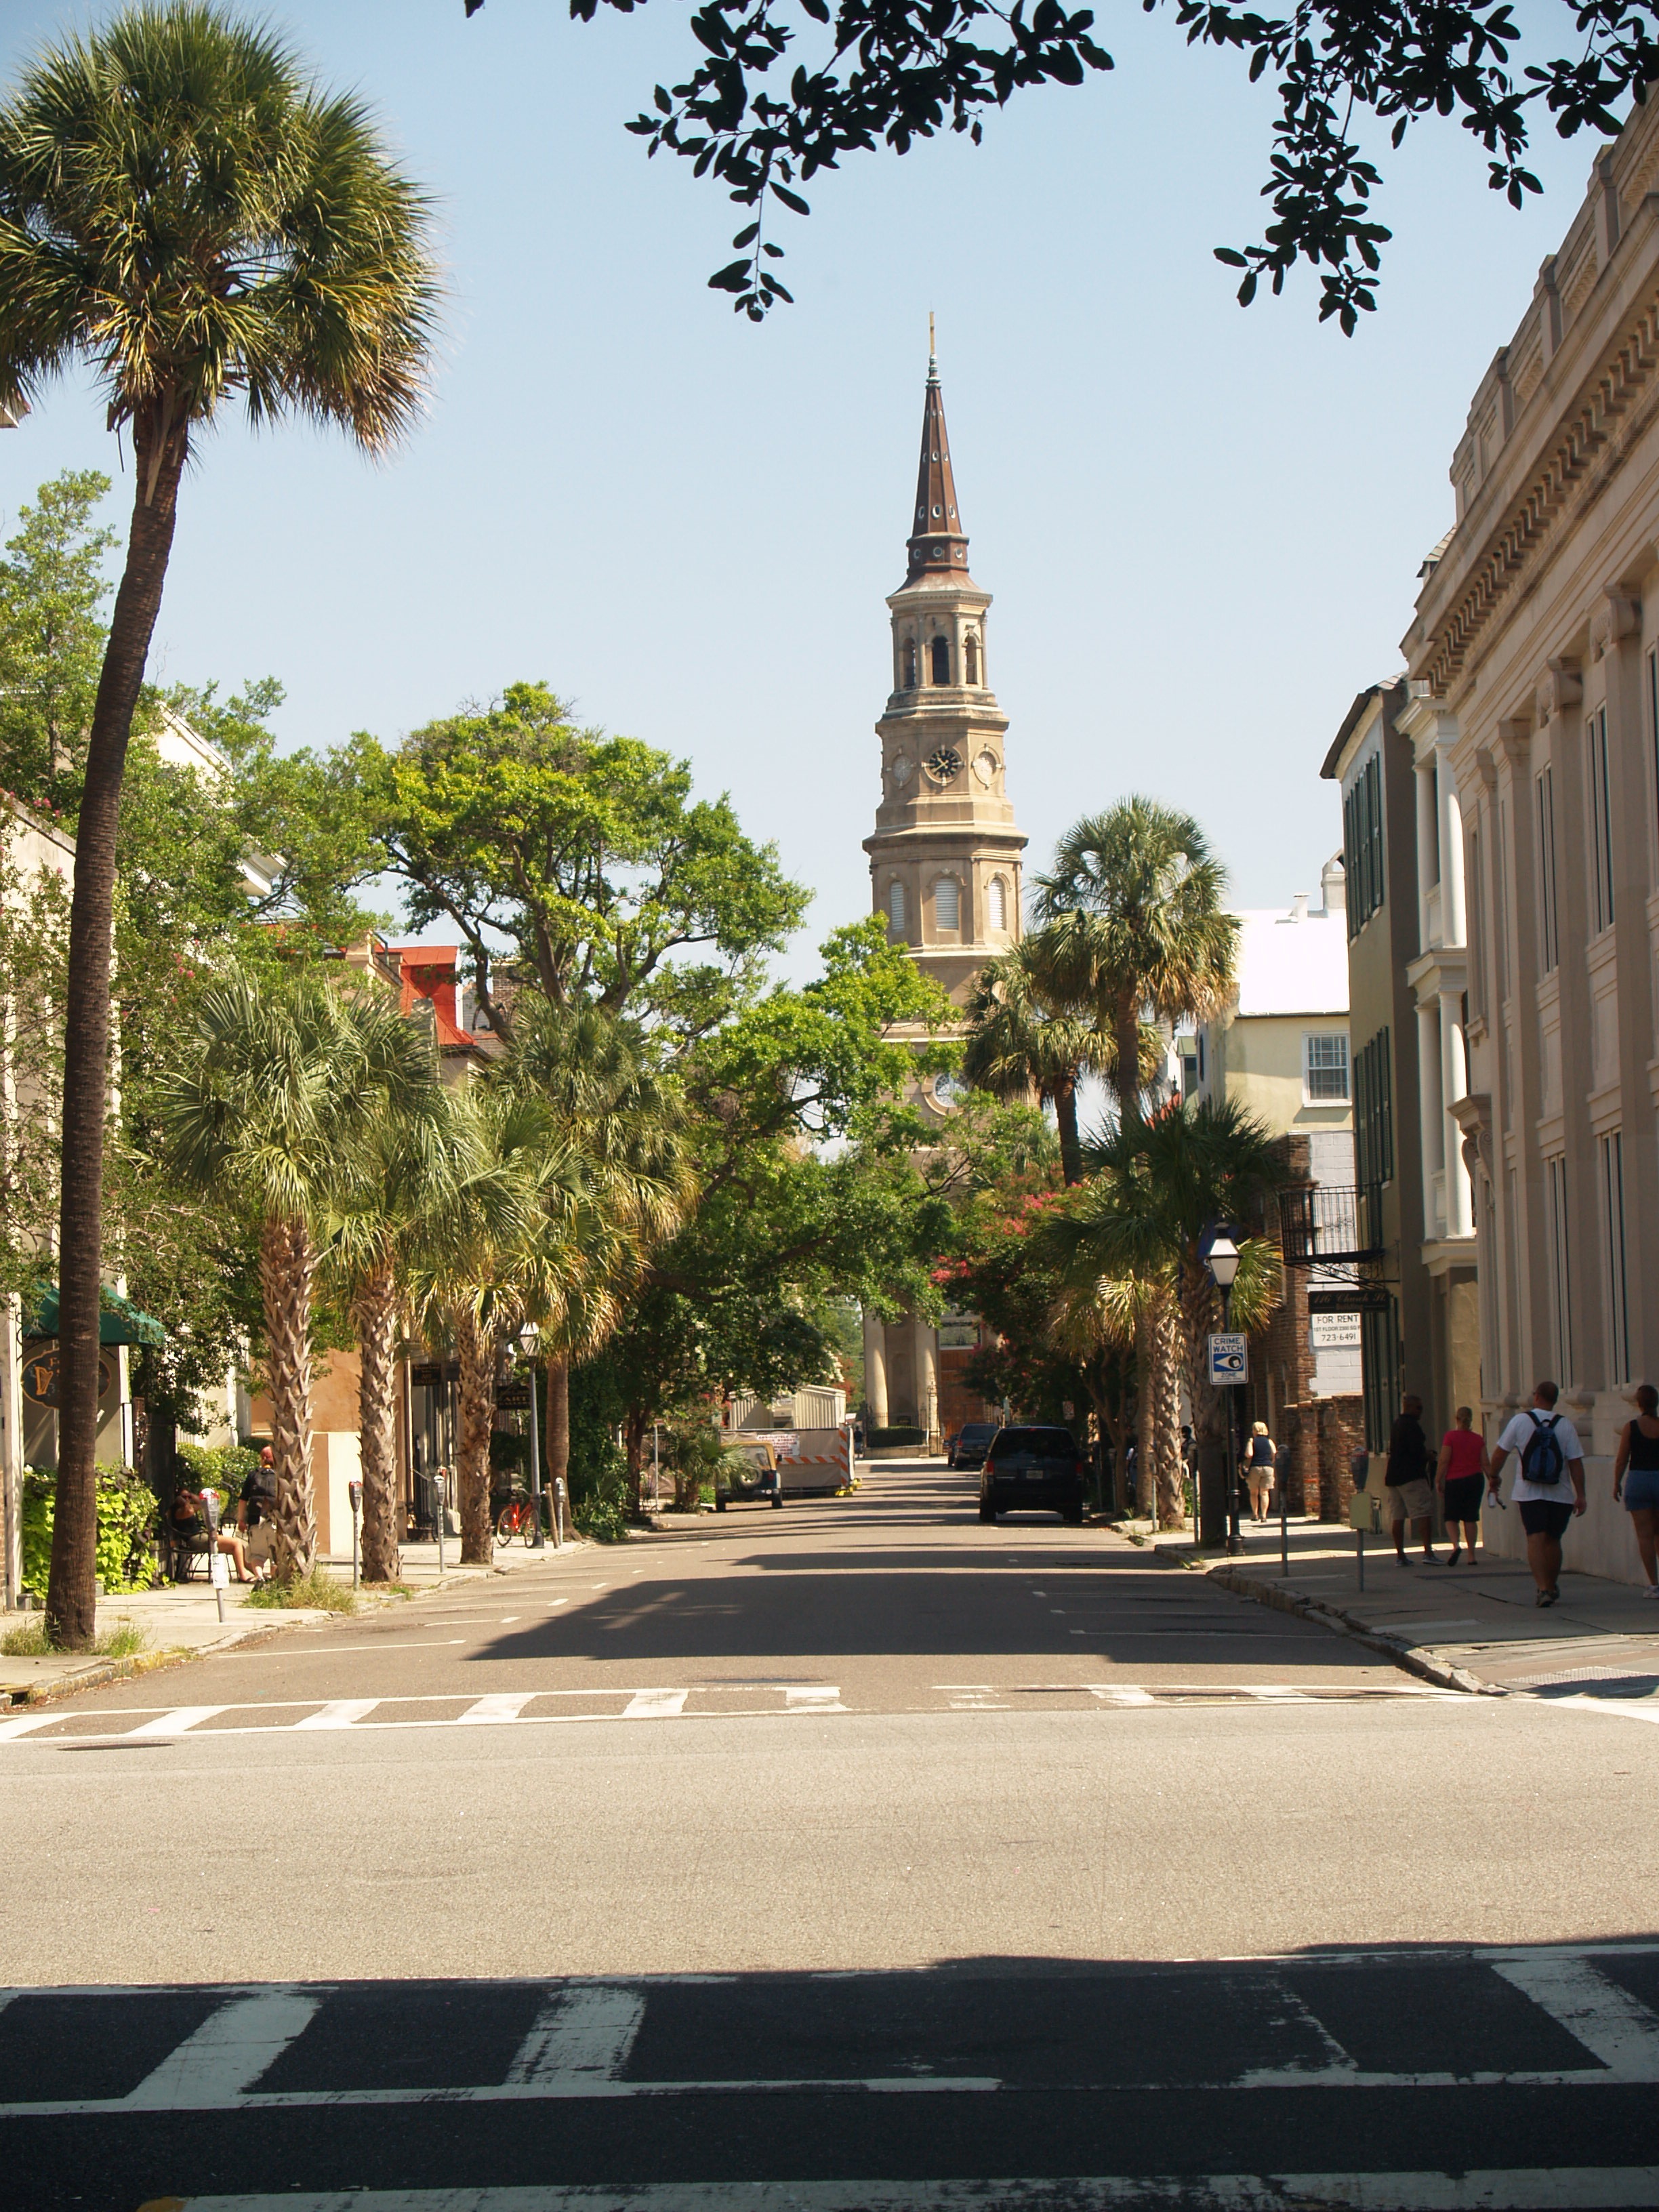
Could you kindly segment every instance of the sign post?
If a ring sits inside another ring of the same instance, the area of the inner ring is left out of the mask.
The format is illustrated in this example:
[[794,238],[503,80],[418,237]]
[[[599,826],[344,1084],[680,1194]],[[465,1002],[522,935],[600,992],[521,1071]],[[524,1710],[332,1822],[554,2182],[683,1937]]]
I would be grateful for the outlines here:
[[201,1492],[201,1499],[209,1529],[209,1563],[210,1580],[215,1591],[218,1620],[222,1624],[226,1620],[224,1591],[228,1583],[228,1559],[218,1548],[221,1508],[216,1492],[209,1487]]
[[352,1586],[355,1591],[360,1585],[360,1527],[363,1486],[361,1479],[351,1479],[348,1484],[352,1523]]
[[[1208,1334],[1208,1374],[1212,1387],[1224,1390],[1246,1384],[1249,1379],[1248,1336],[1243,1333],[1227,1329]],[[1226,1401],[1228,1551],[1237,1553],[1243,1548],[1238,1528],[1236,1419],[1232,1401]],[[1231,1280],[1223,1287],[1224,1303],[1231,1307]]]

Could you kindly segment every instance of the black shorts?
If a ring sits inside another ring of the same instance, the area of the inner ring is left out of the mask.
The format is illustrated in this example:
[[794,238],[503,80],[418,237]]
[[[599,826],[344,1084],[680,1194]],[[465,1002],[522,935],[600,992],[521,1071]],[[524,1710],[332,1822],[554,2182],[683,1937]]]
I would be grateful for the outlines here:
[[1572,1517],[1573,1507],[1571,1503],[1559,1504],[1549,1500],[1529,1499],[1518,1502],[1523,1528],[1528,1534],[1543,1534],[1559,1540],[1565,1532]]
[[1476,1524],[1480,1518],[1482,1499],[1486,1487],[1485,1479],[1479,1474],[1461,1477],[1447,1477],[1444,1486],[1444,1519],[1449,1523]]

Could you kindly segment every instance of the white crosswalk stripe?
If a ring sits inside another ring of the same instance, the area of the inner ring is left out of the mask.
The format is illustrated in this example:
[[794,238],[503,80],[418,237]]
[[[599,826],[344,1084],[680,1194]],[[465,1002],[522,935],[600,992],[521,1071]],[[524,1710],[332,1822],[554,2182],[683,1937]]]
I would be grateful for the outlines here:
[[1659,2080],[1659,2020],[1585,1959],[1540,1956],[1499,1963],[1495,1970],[1543,2010],[1550,2014],[1620,2081],[1649,2082]]
[[645,1997],[641,1991],[621,1985],[579,1985],[550,1996],[514,2058],[507,2077],[509,2084],[549,2084],[582,2077],[614,2081],[622,2070],[644,2016]]
[[319,1710],[295,1723],[295,1729],[328,1730],[348,1729],[373,1711],[381,1700],[371,1698],[329,1701]]
[[228,2107],[238,2103],[280,2054],[309,2024],[322,2000],[319,1995],[282,1987],[228,1999],[167,2057],[124,2101],[125,2109],[159,2111]]

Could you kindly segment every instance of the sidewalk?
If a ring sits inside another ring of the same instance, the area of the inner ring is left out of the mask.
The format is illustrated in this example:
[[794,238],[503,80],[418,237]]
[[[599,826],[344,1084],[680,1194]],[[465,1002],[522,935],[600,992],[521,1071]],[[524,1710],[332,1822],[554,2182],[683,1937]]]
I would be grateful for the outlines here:
[[1437,1565],[1399,1564],[1389,1537],[1366,1537],[1361,1591],[1355,1535],[1341,1526],[1292,1521],[1290,1529],[1290,1576],[1281,1575],[1279,1525],[1247,1530],[1245,1554],[1229,1559],[1166,1537],[1156,1548],[1188,1566],[1206,1565],[1210,1576],[1241,1594],[1356,1632],[1413,1671],[1468,1689],[1486,1692],[1569,1690],[1592,1696],[1659,1698],[1659,1604],[1643,1598],[1638,1588],[1564,1569],[1557,1606],[1536,1608],[1533,1580],[1523,1565],[1480,1552],[1478,1566],[1447,1566],[1448,1545],[1437,1546]]
[[[238,1644],[256,1638],[317,1625],[335,1616],[322,1609],[272,1608],[248,1606],[249,1588],[233,1582],[224,1589],[225,1619],[221,1622],[214,1589],[202,1580],[99,1600],[95,1626],[100,1637],[131,1625],[144,1635],[144,1648],[121,1658],[90,1653],[0,1657],[0,1695],[14,1705],[38,1701]],[[499,1548],[490,1566],[460,1566],[460,1539],[446,1539],[444,1572],[439,1576],[436,1541],[404,1544],[400,1583],[413,1596],[551,1561],[561,1556],[550,1542],[544,1552],[531,1551],[521,1543]],[[350,1585],[351,1560],[330,1557],[320,1560],[332,1580]],[[40,1620],[39,1613],[0,1613],[0,1633]],[[405,1601],[370,1589],[363,1589],[359,1602],[367,1610]]]

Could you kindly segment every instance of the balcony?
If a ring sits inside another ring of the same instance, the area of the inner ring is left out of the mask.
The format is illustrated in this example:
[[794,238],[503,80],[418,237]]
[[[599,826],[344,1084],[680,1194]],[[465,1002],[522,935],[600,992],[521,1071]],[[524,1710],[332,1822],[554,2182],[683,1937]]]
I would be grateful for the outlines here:
[[1364,1186],[1297,1185],[1279,1192],[1281,1253],[1285,1267],[1291,1268],[1323,1267],[1334,1263],[1355,1264],[1376,1261],[1382,1255],[1381,1184]]

